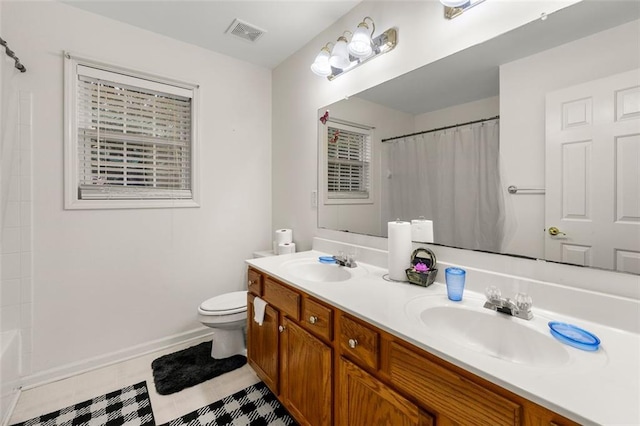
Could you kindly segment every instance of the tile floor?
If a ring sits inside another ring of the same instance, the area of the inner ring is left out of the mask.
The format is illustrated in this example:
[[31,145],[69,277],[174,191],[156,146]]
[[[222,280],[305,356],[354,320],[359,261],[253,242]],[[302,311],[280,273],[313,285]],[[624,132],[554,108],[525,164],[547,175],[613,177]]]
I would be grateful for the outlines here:
[[160,356],[170,353],[207,341],[211,337],[206,337],[178,345],[122,362],[23,391],[14,410],[9,424],[13,424],[75,404],[126,386],[146,380],[156,424],[162,424],[202,407],[258,382],[258,378],[248,365],[198,385],[167,396],[159,395],[155,390],[151,367],[151,362]]

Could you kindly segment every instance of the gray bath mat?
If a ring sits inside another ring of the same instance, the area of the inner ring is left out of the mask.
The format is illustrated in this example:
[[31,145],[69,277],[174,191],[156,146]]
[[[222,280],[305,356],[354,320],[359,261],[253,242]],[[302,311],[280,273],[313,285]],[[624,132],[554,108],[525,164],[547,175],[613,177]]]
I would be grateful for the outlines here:
[[212,343],[210,341],[155,359],[152,364],[153,375],[157,393],[161,395],[168,395],[198,384],[241,367],[246,364],[246,356],[236,355],[223,359],[212,359],[211,354]]

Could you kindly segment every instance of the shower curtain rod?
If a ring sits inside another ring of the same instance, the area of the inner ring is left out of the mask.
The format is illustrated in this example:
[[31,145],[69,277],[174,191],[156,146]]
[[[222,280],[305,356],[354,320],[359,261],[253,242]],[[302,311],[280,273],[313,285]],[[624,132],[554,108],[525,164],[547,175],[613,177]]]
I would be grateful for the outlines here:
[[5,49],[6,54],[13,59],[14,59],[15,63],[15,68],[17,68],[22,73],[26,72],[26,69],[19,59],[15,54],[8,46],[6,41],[0,37],[0,45],[1,45],[6,48]]
[[457,124],[428,130],[394,137],[383,139],[381,141],[382,143],[395,140],[400,139],[407,137],[419,135],[444,130],[472,124],[480,123],[497,119],[499,119],[500,115],[489,118],[481,119]]

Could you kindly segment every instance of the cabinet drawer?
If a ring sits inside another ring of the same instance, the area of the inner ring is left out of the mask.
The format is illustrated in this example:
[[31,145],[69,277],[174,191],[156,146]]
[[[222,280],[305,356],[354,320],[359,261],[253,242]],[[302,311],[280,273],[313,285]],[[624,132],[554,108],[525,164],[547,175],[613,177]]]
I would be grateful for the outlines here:
[[340,321],[340,346],[342,353],[350,355],[360,361],[362,365],[377,370],[379,365],[379,360],[378,356],[379,350],[379,333],[360,323],[355,321],[348,317],[343,315]]
[[248,292],[257,296],[262,296],[262,275],[255,270],[249,269],[248,272]]
[[389,370],[390,378],[397,388],[412,396],[426,406],[460,424],[515,425],[520,425],[521,409],[520,405],[484,388],[396,343],[390,343]]
[[300,295],[296,292],[275,281],[270,278],[266,278],[264,282],[263,295],[264,300],[297,321],[300,317]]
[[333,310],[315,301],[308,298],[303,298],[302,316],[301,321],[305,328],[311,332],[330,341],[333,337]]

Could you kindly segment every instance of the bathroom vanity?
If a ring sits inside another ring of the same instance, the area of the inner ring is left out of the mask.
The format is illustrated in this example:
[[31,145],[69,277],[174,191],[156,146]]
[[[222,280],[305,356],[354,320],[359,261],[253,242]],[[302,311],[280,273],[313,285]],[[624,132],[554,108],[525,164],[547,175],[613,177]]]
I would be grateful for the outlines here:
[[[248,362],[288,409],[299,423],[313,425],[371,425],[375,424],[406,425],[488,424],[495,425],[567,425],[576,423],[453,365],[371,324],[256,269],[250,268],[248,272],[249,281],[248,310]],[[253,320],[253,300],[257,295],[268,302],[262,327]]]
[[[249,363],[299,423],[313,425],[429,425],[476,424],[499,425],[551,425],[596,424],[607,418],[609,401],[602,401],[602,418],[593,418],[589,412],[576,412],[574,401],[583,397],[585,408],[593,396],[588,391],[566,381],[605,367],[616,349],[612,337],[607,350],[589,353],[562,345],[550,336],[542,334],[533,343],[526,332],[518,344],[524,348],[521,355],[511,353],[511,360],[472,351],[459,344],[447,342],[420,319],[422,310],[437,306],[446,312],[462,308],[472,311],[483,302],[479,294],[465,293],[464,306],[447,301],[443,285],[437,283],[428,288],[384,281],[381,276],[387,271],[370,265],[362,265],[350,270],[334,265],[319,265],[316,258],[324,253],[311,251],[267,259],[250,260],[248,274],[248,319],[247,342]],[[262,327],[254,321],[253,301],[256,296],[268,302]],[[545,326],[547,320],[544,315],[526,328]],[[636,418],[637,407],[628,407],[628,419]],[[572,388],[574,395],[565,395],[564,400],[548,400],[567,393]],[[638,345],[637,336],[629,333],[630,343]],[[538,358],[534,346],[541,346],[544,350]],[[546,346],[557,351],[546,356]]]

